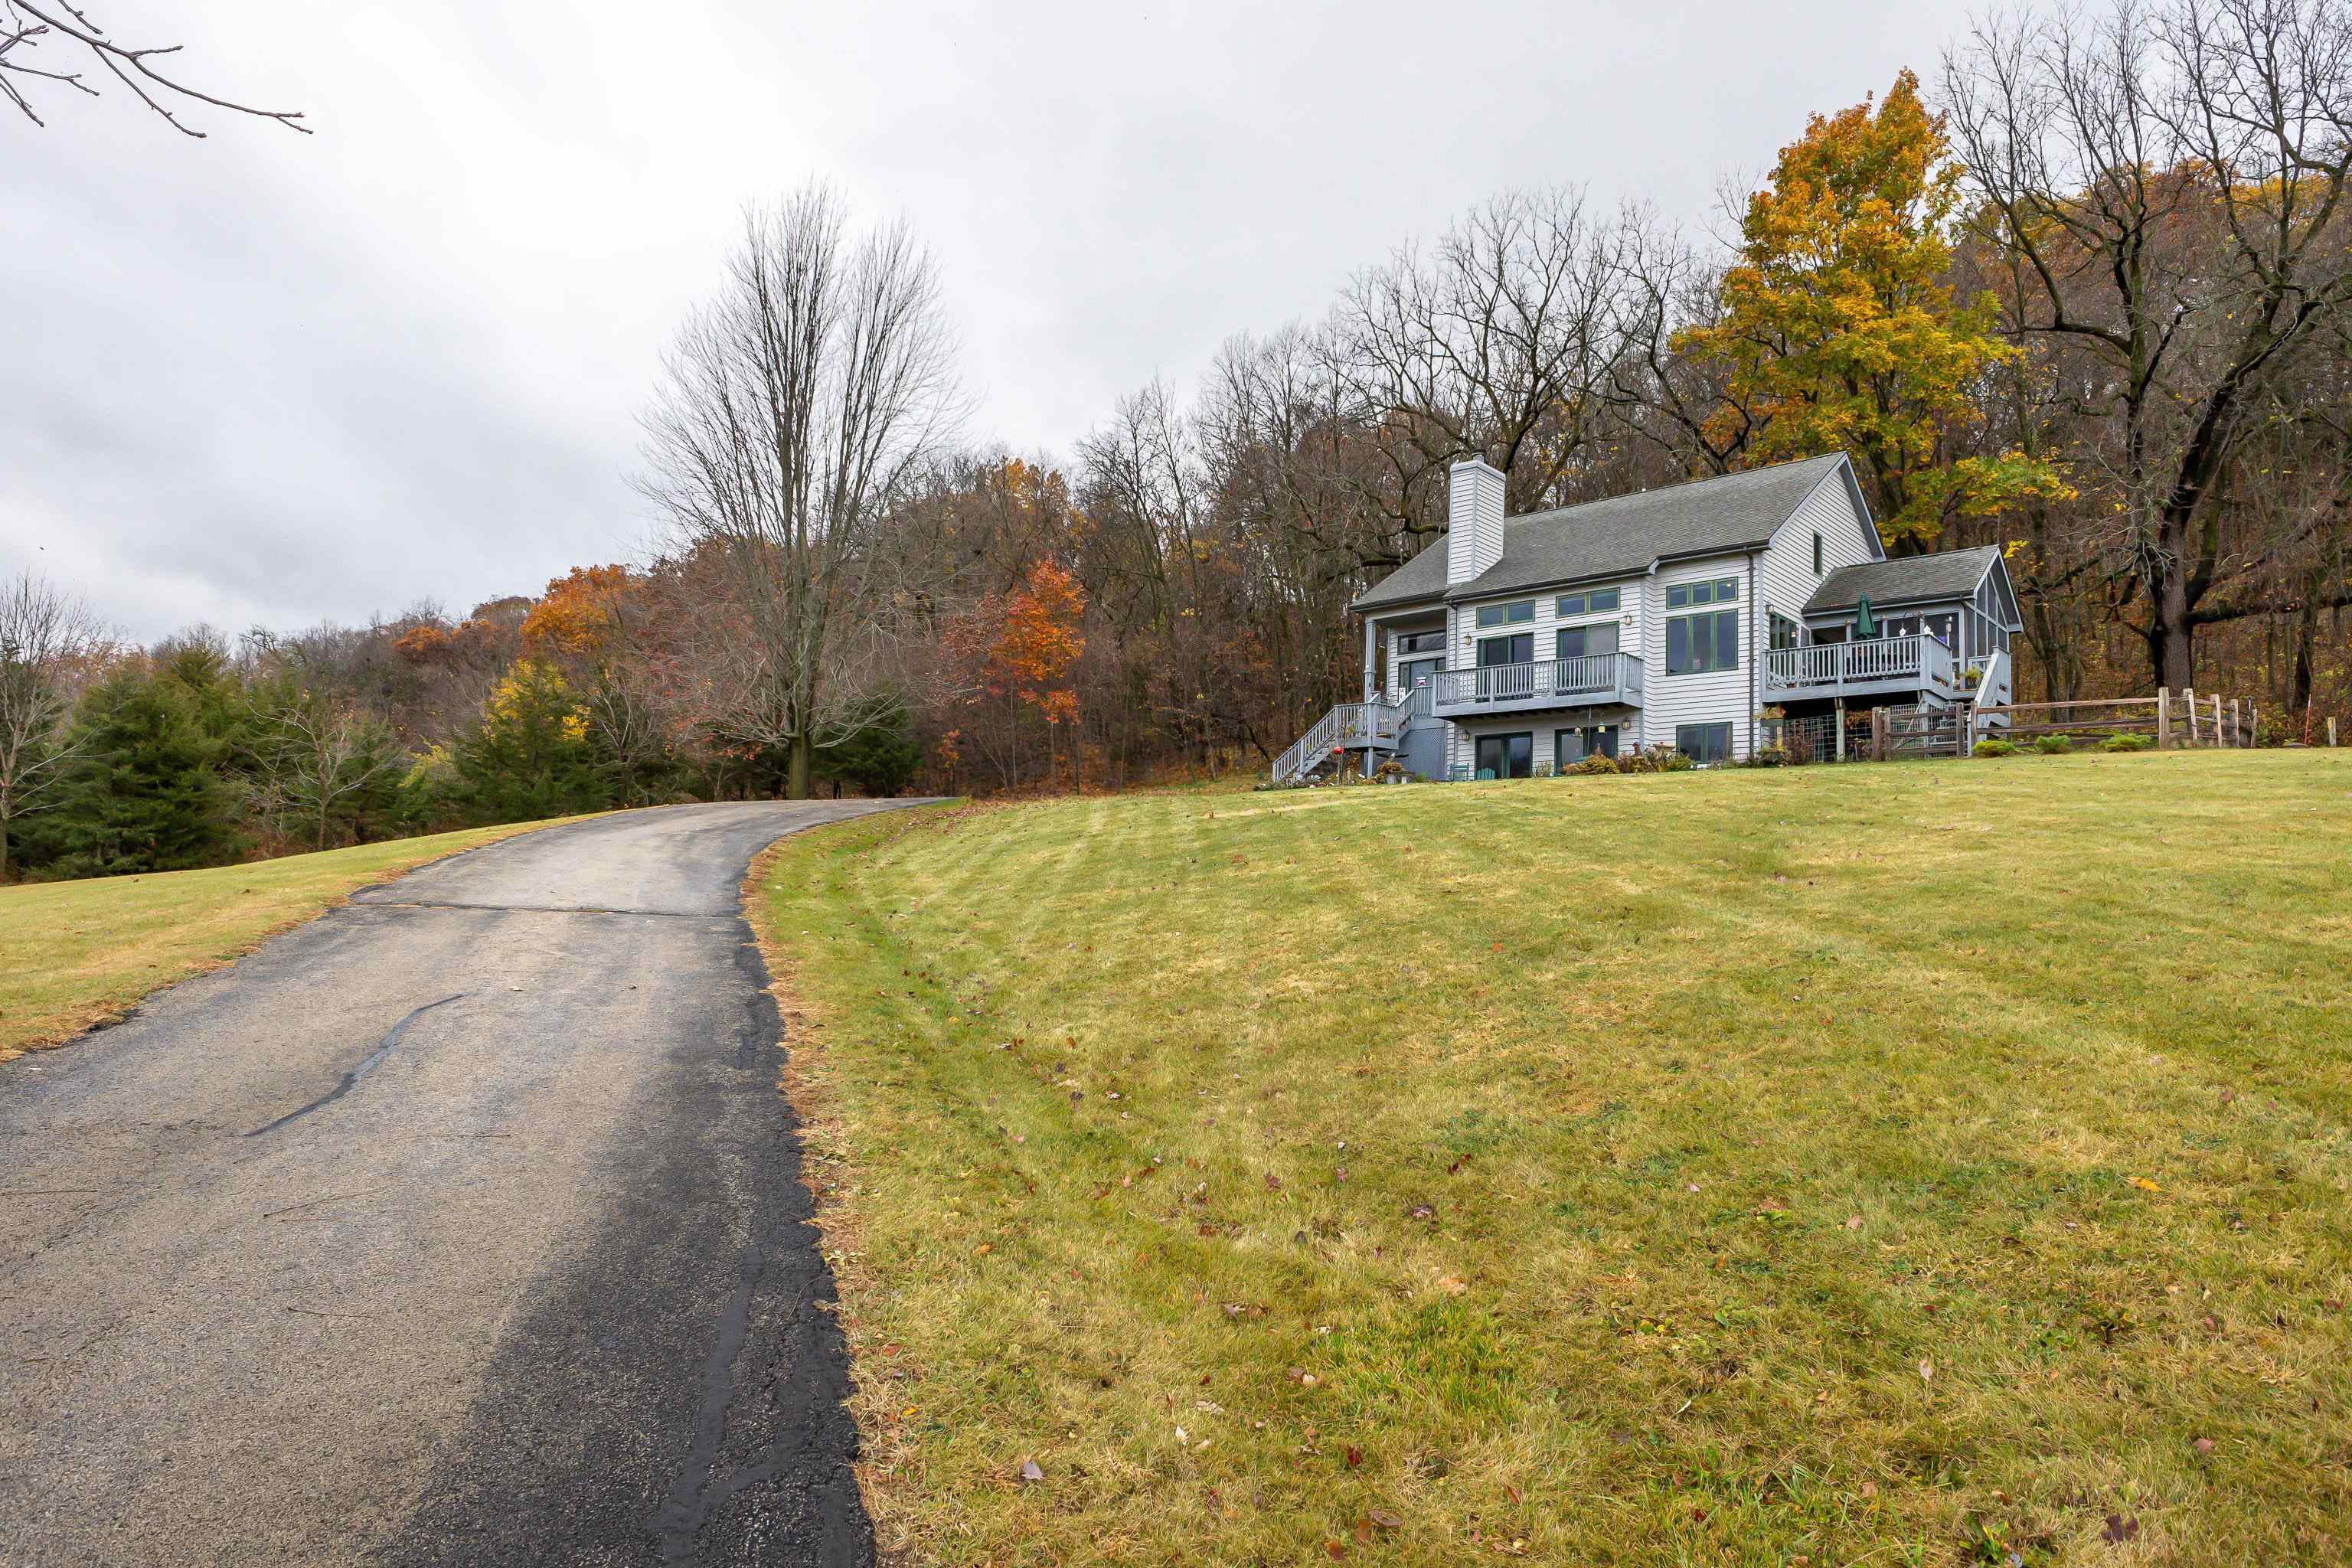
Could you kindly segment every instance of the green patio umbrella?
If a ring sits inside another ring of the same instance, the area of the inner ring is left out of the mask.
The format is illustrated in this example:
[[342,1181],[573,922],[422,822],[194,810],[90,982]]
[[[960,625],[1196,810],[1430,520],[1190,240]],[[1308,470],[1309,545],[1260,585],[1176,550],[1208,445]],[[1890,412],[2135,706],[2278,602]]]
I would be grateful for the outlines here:
[[1854,634],[1857,639],[1874,637],[1878,633],[1870,601],[1866,595],[1859,598]]

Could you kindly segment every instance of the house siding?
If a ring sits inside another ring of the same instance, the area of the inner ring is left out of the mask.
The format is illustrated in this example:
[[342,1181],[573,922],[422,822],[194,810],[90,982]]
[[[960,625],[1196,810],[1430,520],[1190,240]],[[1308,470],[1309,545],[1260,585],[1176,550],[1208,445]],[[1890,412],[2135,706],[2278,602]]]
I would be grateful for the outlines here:
[[[1523,633],[1532,635],[1535,661],[1552,659],[1559,628],[1614,622],[1620,626],[1620,651],[1646,658],[1643,641],[1643,578],[1624,578],[1534,592],[1518,592],[1449,605],[1448,670],[1475,668],[1477,643],[1484,637]],[[1579,727],[1558,713],[1536,712],[1474,721],[1449,721],[1448,767],[1469,769],[1475,757],[1475,733],[1537,732],[1536,757],[1549,759],[1551,731],[1559,727]],[[1621,605],[1618,612],[1559,616],[1556,610],[1562,593],[1584,593],[1612,588],[1620,590]],[[1516,603],[1532,598],[1535,602],[1534,620],[1511,626],[1482,629],[1476,625],[1479,605]],[[1611,721],[1610,712],[1626,727],[1625,745],[1635,743],[1636,710],[1601,710],[1600,722]]]
[[[1732,726],[1732,755],[1746,755],[1752,742],[1755,637],[1762,623],[1757,609],[1749,557],[1742,553],[1679,563],[1662,569],[1650,579],[1645,595],[1643,655],[1649,670],[1643,738],[1644,744],[1672,744],[1677,725],[1728,721]],[[1696,612],[1667,609],[1667,590],[1675,585],[1728,577],[1739,583],[1740,660],[1732,669],[1678,675],[1666,673],[1666,623],[1671,616]]]

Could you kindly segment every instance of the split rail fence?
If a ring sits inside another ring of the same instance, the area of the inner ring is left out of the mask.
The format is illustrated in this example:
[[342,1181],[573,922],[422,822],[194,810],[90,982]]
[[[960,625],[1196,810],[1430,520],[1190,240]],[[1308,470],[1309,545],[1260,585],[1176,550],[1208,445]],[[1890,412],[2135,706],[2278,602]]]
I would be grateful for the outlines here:
[[2099,737],[2125,733],[2147,735],[2158,749],[2183,747],[2250,747],[2256,744],[2260,712],[2252,701],[2185,689],[2179,693],[2161,689],[2154,697],[1984,706],[1975,710],[1977,734],[2028,741],[2047,735]]
[[2255,746],[2259,711],[2252,701],[2208,693],[2165,691],[2145,698],[1971,706],[1889,705],[1841,715],[1830,713],[1766,721],[1762,737],[1793,763],[1966,757],[1977,741],[1994,736],[2027,744],[2048,734],[2097,741],[2115,734],[2144,734],[2159,749]]

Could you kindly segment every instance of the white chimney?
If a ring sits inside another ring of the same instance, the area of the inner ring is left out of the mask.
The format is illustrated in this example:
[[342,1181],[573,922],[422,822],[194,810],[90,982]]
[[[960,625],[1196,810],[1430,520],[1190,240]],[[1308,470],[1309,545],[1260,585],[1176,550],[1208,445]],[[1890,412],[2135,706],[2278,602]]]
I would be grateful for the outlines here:
[[1447,561],[1446,583],[1449,589],[1475,578],[1496,563],[1502,553],[1505,505],[1505,479],[1501,472],[1479,458],[1455,461],[1449,473]]

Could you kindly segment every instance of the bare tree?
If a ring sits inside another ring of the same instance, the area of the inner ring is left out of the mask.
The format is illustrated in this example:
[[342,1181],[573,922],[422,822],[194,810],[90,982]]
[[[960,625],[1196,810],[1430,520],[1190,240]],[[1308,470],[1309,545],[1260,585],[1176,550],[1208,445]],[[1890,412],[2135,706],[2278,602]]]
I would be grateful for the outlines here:
[[65,733],[79,668],[102,647],[102,628],[85,604],[26,573],[0,584],[0,880],[9,873],[9,832],[16,820],[52,805],[47,796],[76,754]]
[[2219,494],[2231,455],[2258,416],[2265,388],[2352,303],[2352,268],[2345,266],[2347,180],[2352,180],[2352,20],[2340,0],[2163,0],[2152,8],[2126,3],[2107,18],[2015,16],[1989,24],[1947,58],[1944,78],[1953,132],[1979,195],[1984,240],[2022,258],[2024,284],[2007,298],[2020,333],[2080,355],[2084,403],[2112,416],[2115,439],[2078,445],[2078,479],[2087,491],[2102,470],[2113,500],[2124,594],[2137,599],[2152,675],[2165,686],[2191,683],[2195,630],[2235,611],[2220,590],[2243,565],[2225,545]]
[[[37,126],[47,126],[26,94],[46,82],[92,97],[102,94],[83,77],[93,61],[183,134],[200,139],[208,134],[184,122],[174,111],[197,103],[280,123],[308,135],[299,112],[262,110],[215,96],[163,73],[152,61],[179,51],[181,45],[133,47],[117,42],[80,7],[65,0],[0,0],[0,98],[11,103]],[[72,60],[59,59],[56,69],[34,61],[51,58],[41,50],[59,47]]]
[[1353,280],[1330,324],[1335,355],[1363,418],[1378,425],[1386,470],[1374,495],[1394,521],[1395,544],[1380,565],[1409,559],[1424,536],[1444,531],[1440,500],[1445,468],[1458,457],[1485,456],[1505,472],[1511,511],[1559,503],[1587,448],[1602,377],[1617,358],[1623,224],[1592,216],[1581,191],[1565,187],[1507,193],[1474,208],[1425,253],[1412,246]]
[[270,817],[300,820],[309,831],[315,849],[325,849],[335,811],[406,764],[406,759],[384,725],[349,703],[334,703],[301,689],[266,707],[259,715],[268,739],[254,750],[253,763],[260,807]]
[[842,197],[814,184],[772,206],[750,209],[721,292],[691,316],[667,361],[654,407],[646,416],[649,496],[665,508],[686,549],[712,549],[725,564],[738,641],[707,674],[720,697],[716,716],[728,740],[786,750],[788,795],[809,796],[814,748],[844,741],[874,720],[873,690],[887,673],[905,597],[891,593],[887,554],[876,547],[887,506],[953,419],[952,342],[944,322],[935,264],[901,222],[852,240]]

